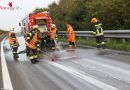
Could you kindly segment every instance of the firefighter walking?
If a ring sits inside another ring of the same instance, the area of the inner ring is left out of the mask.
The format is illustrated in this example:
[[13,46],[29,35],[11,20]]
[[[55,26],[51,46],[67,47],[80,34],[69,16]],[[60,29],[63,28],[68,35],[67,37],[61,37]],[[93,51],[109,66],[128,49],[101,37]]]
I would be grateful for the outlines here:
[[[30,58],[32,64],[34,64],[40,61],[39,60],[37,60],[38,56],[37,53],[38,51],[42,51],[40,50],[40,40],[42,35],[41,33],[42,33],[42,31],[38,31],[34,34],[32,39],[30,38],[31,39],[26,41],[26,45],[28,48],[29,49],[29,58]],[[27,38],[29,38],[28,36]],[[38,27],[37,30],[38,30]],[[36,29],[36,28],[35,28]]]
[[9,40],[10,47],[13,53],[13,55],[14,59],[20,58],[19,57],[17,51],[18,51],[19,43],[17,38],[14,32],[13,33],[14,29],[14,28],[9,32],[8,36],[9,34],[8,42]]
[[76,48],[75,39],[75,33],[72,26],[69,24],[67,24],[67,30],[68,36],[69,46],[70,50],[72,48]]
[[104,33],[102,27],[102,23],[98,20],[96,19],[98,18],[92,18],[91,22],[92,22],[94,26],[93,31],[93,36],[95,36],[97,45],[97,48],[103,48],[104,50],[105,46],[104,37]]

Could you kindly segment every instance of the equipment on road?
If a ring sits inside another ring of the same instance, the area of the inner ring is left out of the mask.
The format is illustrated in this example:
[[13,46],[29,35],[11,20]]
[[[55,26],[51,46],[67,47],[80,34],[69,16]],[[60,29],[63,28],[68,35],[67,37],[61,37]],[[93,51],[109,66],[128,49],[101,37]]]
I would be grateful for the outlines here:
[[56,44],[56,49],[59,51],[61,51],[60,47],[57,42],[58,41],[54,40],[55,46]]
[[24,51],[19,51],[18,54],[22,54],[26,53],[26,50],[22,50]]
[[75,49],[67,49],[67,51],[75,51]]
[[50,58],[52,62],[53,61],[57,59],[53,57],[48,54],[48,52],[40,50],[40,52],[41,52]]

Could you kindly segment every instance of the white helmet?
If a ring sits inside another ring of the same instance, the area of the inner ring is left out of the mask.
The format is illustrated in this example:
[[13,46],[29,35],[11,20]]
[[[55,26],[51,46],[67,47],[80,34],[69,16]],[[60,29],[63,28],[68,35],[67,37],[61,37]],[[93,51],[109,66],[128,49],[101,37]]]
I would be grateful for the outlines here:
[[56,28],[56,25],[54,24],[52,24],[52,28]]
[[11,26],[10,31],[14,31],[14,27],[12,27]]
[[38,28],[38,25],[34,25],[33,28],[33,29]]

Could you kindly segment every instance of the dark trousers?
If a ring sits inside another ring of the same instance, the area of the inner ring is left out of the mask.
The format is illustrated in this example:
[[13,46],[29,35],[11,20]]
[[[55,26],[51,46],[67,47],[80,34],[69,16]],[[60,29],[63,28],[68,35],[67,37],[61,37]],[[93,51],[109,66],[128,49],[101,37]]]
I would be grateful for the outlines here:
[[69,45],[76,46],[75,42],[73,42],[69,41]]
[[33,49],[29,48],[29,56],[30,60],[37,59],[38,55],[37,57],[37,49]]
[[46,42],[46,49],[48,50],[52,50],[52,48],[54,45],[54,41],[50,40],[52,39],[47,39]]
[[55,42],[52,38],[51,40],[51,44],[52,48],[55,48]]
[[14,58],[18,56],[17,50],[18,52],[18,47],[16,46],[11,46],[11,47],[13,54]]
[[46,46],[46,42],[44,38],[41,39],[40,48],[41,50],[45,50]]
[[97,47],[101,47],[99,46],[104,44],[104,35],[100,35],[102,36],[97,36],[96,39]]
[[29,49],[30,51],[29,47],[26,46],[26,55],[29,56]]

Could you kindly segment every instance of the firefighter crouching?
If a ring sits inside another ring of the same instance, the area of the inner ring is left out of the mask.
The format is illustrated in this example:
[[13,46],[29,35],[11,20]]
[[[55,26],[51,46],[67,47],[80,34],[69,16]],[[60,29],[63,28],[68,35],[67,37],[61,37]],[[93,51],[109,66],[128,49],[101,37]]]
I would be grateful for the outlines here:
[[10,31],[9,33],[9,37],[8,40],[10,45],[11,51],[12,49],[14,59],[20,58],[19,57],[17,51],[18,51],[19,43],[17,38],[14,32]]
[[50,31],[51,40],[52,48],[53,50],[58,49],[57,45],[55,45],[58,41],[58,31],[55,24],[52,24]]
[[[26,42],[29,42],[33,37],[36,32],[37,34],[38,29],[38,25],[34,25],[36,26],[33,26],[33,30],[27,33],[26,37],[25,38]],[[26,45],[26,55],[29,56],[29,49]]]
[[97,45],[97,48],[103,48],[104,50],[105,46],[104,37],[104,33],[102,27],[102,23],[98,20],[96,18],[92,18],[91,22],[92,22],[94,26],[93,31],[93,36],[95,36]]
[[67,30],[68,36],[69,46],[70,50],[72,48],[76,48],[75,39],[75,33],[71,25],[69,24],[67,24]]
[[[26,41],[26,46],[28,47],[29,51],[29,57],[31,61],[32,64],[34,64],[38,62],[40,61],[36,59],[38,58],[37,52],[40,51],[41,51],[40,48],[40,41],[42,34],[41,35],[42,31],[38,31],[37,31],[32,38],[33,39],[31,39],[28,41]],[[36,29],[38,30],[38,28]],[[27,36],[27,38],[28,38],[28,37]]]

